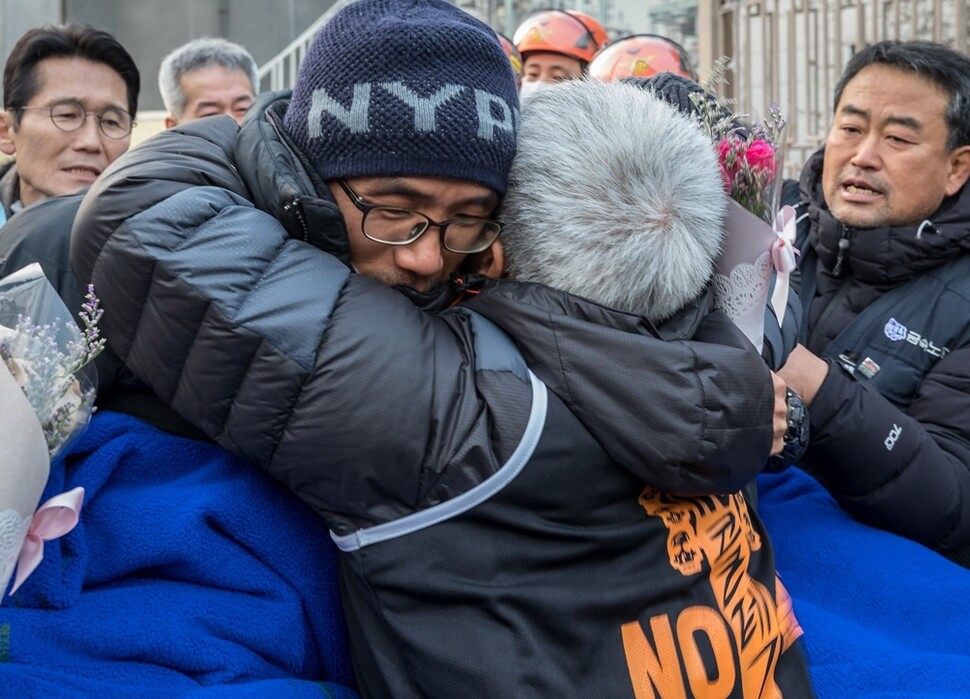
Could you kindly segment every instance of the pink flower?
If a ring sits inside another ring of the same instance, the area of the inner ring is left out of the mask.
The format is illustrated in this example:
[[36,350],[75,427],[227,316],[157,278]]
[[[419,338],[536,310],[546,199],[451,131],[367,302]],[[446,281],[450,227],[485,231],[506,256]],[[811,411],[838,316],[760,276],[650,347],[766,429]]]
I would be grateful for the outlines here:
[[760,139],[754,141],[749,145],[744,153],[744,158],[752,171],[766,174],[765,180],[771,180],[775,174],[775,152],[773,147],[768,143]]
[[749,123],[747,115],[727,112],[714,88],[722,78],[728,59],[720,59],[715,64],[713,76],[704,86],[703,94],[691,94],[691,101],[697,111],[697,119],[703,131],[710,137],[717,159],[725,190],[735,202],[770,225],[774,220],[774,202],[781,182],[782,152],[775,149],[782,141],[786,121],[777,105],[772,103],[767,117],[760,122]]
[[735,177],[740,168],[740,164],[738,156],[740,152],[743,152],[743,143],[737,139],[733,138],[720,140],[716,146],[717,155],[721,173],[724,184],[726,190],[730,192]]
[[727,138],[718,142],[716,147],[719,160],[722,165],[728,169],[736,171],[738,166],[736,156],[739,149],[743,148],[742,142],[734,138]]

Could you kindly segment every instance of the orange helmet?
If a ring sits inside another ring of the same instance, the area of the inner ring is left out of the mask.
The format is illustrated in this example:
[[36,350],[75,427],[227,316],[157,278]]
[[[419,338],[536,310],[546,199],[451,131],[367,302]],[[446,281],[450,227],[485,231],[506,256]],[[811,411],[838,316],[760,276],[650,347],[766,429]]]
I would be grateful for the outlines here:
[[611,81],[626,77],[648,77],[661,72],[668,71],[696,81],[697,77],[691,66],[689,57],[685,49],[675,41],[659,35],[651,34],[637,34],[621,38],[599,51],[589,63],[587,72],[590,77],[606,81]]
[[505,52],[509,59],[516,77],[517,81],[521,79],[523,65],[522,58],[520,53],[512,41],[502,33],[496,32],[497,37]]
[[601,24],[591,16],[575,10],[546,10],[533,15],[520,24],[513,37],[513,41],[521,55],[525,56],[528,52],[545,52],[560,53],[580,61],[585,64],[591,60],[595,53],[609,43],[609,36]]

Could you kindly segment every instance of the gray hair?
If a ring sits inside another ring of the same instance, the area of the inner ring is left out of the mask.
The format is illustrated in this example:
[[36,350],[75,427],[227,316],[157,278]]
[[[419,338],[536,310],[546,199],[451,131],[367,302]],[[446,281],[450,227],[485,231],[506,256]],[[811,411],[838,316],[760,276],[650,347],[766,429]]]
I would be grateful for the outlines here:
[[158,79],[159,88],[165,107],[172,116],[181,118],[186,102],[186,97],[181,88],[180,81],[184,74],[202,68],[214,65],[221,66],[228,70],[238,69],[246,73],[252,84],[254,94],[259,91],[258,67],[252,56],[246,49],[239,45],[221,38],[203,37],[191,41],[174,50],[163,59],[160,67]]
[[579,295],[614,309],[635,313],[656,322],[667,319],[700,294],[712,277],[714,261],[720,249],[727,201],[713,145],[692,120],[650,92],[628,84],[575,79],[547,87],[523,101],[518,145],[500,218],[505,223],[504,244],[510,276],[520,280],[539,282]]

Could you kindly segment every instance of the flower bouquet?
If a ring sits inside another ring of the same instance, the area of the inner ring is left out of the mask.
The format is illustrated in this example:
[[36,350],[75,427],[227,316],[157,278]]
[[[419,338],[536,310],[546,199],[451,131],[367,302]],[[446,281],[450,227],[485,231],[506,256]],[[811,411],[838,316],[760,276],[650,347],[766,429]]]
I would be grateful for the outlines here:
[[68,533],[76,524],[85,493],[81,487],[54,497],[37,507],[50,474],[50,462],[85,427],[93,411],[95,377],[92,361],[104,347],[97,325],[102,313],[91,288],[80,315],[85,330],[81,331],[37,263],[0,280],[0,591],[5,589],[16,567],[12,595],[43,559],[43,542]]
[[724,187],[730,196],[723,249],[716,263],[713,281],[716,303],[739,327],[760,352],[764,342],[764,314],[773,275],[776,280],[770,301],[779,325],[783,322],[788,296],[788,275],[795,268],[794,229],[795,210],[787,206],[779,210],[783,153],[783,138],[786,122],[777,105],[772,105],[768,117],[761,121],[750,123],[746,115],[730,112],[721,106],[714,89],[721,80],[728,59],[721,58],[716,62],[709,80],[703,84],[704,90],[691,95],[697,118],[703,131],[710,137],[718,157]]

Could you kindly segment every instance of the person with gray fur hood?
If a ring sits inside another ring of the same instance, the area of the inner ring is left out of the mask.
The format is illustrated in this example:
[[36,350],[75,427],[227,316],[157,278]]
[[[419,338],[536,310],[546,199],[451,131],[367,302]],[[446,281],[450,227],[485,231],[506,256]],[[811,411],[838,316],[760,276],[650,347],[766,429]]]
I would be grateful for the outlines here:
[[[737,347],[745,343],[736,327],[714,305],[711,279],[724,234],[726,198],[712,146],[688,118],[639,85],[572,80],[535,94],[525,101],[517,152],[500,216],[507,226],[503,239],[508,275],[517,282],[538,282],[583,297],[598,305],[598,314],[578,305],[596,323],[612,324],[629,313],[650,333],[672,342],[701,339]],[[638,498],[649,518],[659,518],[669,530],[666,546],[656,546],[650,574],[662,579],[668,569],[679,574],[685,590],[705,585],[725,592],[740,569],[741,588],[760,586],[756,579],[764,579],[764,618],[777,620],[779,665],[788,673],[776,686],[767,664],[749,662],[769,648],[742,642],[744,619],[720,604],[712,608],[728,632],[725,636],[706,635],[716,658],[736,657],[741,663],[732,688],[722,674],[726,696],[770,696],[778,688],[783,696],[811,696],[810,684],[799,647],[789,647],[801,632],[791,612],[789,597],[779,581],[760,578],[774,567],[769,536],[743,493],[699,495],[667,490],[648,480]],[[529,330],[542,322],[545,309],[523,308],[505,282],[491,282],[483,294],[465,305],[489,317],[513,337],[537,373],[558,395],[574,395],[568,359],[561,360],[560,372],[548,371],[545,358],[556,353],[547,336]],[[735,521],[738,537],[759,543],[745,555],[705,544],[716,521]],[[637,356],[618,356],[617,380],[635,381]],[[706,695],[689,679],[687,696]],[[637,687],[637,696],[652,696],[649,684]],[[652,627],[654,649],[659,649],[660,627]],[[624,627],[624,644],[637,635]],[[599,386],[609,396],[612,385]],[[754,635],[765,638],[763,626]]]
[[[813,696],[789,599],[777,580],[768,533],[738,492],[781,446],[784,401],[763,360],[727,318],[711,308],[703,281],[708,243],[691,241],[689,232],[719,230],[718,184],[705,194],[713,206],[657,207],[657,223],[687,219],[659,236],[684,258],[699,257],[696,280],[656,297],[659,325],[604,291],[629,275],[666,271],[659,258],[669,245],[642,247],[576,205],[543,221],[553,235],[567,218],[586,223],[587,239],[611,240],[616,260],[577,271],[589,280],[584,298],[545,285],[504,279],[481,285],[464,271],[449,284],[422,294],[356,274],[346,246],[353,229],[288,127],[296,92],[261,96],[240,128],[229,118],[206,119],[166,132],[143,144],[102,177],[84,200],[74,228],[72,259],[82,282],[93,281],[104,306],[103,333],[127,367],[213,440],[270,472],[312,506],[329,527],[340,552],[341,582],[359,688],[364,697],[651,696],[655,687],[675,688],[682,696]],[[556,136],[578,147],[562,165],[585,168],[586,183],[565,179],[559,188],[575,187],[576,204],[612,191],[642,229],[641,210],[631,204],[649,193],[633,183],[658,176],[645,156],[717,177],[711,149],[659,151],[672,129],[690,130],[689,123],[643,90],[578,83],[573,97],[586,106],[587,127],[572,119]],[[598,135],[582,140],[591,122],[603,120],[602,135],[630,127],[626,147],[639,137],[655,142],[608,158],[586,158]],[[528,159],[543,103],[537,99],[521,118],[520,157]],[[545,196],[532,181],[514,176],[507,211],[517,197]],[[663,110],[671,120],[647,134],[642,119]],[[445,3],[410,3],[434,5],[435,17],[459,11]],[[514,78],[496,42],[495,63]],[[461,155],[462,137],[443,134]],[[480,293],[441,312],[471,289]],[[468,151],[469,177],[480,157]],[[624,176],[632,186],[617,189],[613,179]],[[312,63],[323,68],[334,76],[333,61]],[[513,246],[513,268],[525,264]]]

